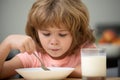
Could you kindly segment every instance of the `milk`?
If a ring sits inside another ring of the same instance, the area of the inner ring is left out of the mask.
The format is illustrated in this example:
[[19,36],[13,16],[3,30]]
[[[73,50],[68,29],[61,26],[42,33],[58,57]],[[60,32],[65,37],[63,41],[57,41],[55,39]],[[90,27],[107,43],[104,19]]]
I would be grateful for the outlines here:
[[96,56],[85,56],[81,57],[81,64],[82,72],[82,76],[91,77],[105,77],[106,75],[106,56],[102,56],[98,55]]

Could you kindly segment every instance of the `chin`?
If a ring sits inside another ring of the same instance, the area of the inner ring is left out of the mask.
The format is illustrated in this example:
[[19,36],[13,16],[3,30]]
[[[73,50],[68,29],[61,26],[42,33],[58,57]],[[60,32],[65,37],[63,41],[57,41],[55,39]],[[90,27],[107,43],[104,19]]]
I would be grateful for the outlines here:
[[61,57],[61,55],[49,55],[53,58],[57,58]]
[[66,55],[49,55],[54,59],[63,59],[65,56]]

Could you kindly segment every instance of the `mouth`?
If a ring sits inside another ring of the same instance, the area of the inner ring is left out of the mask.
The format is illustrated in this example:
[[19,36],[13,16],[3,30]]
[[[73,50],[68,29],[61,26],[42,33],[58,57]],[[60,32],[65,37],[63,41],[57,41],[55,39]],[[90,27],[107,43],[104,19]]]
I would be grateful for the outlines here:
[[59,51],[59,49],[50,49],[53,51]]

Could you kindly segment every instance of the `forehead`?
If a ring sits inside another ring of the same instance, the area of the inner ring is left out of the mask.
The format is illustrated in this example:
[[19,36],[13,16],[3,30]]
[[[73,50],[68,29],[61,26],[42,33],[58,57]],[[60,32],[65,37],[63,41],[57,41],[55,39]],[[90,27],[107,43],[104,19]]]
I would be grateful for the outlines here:
[[46,26],[42,26],[40,30],[69,30],[67,26],[63,25],[50,25]]

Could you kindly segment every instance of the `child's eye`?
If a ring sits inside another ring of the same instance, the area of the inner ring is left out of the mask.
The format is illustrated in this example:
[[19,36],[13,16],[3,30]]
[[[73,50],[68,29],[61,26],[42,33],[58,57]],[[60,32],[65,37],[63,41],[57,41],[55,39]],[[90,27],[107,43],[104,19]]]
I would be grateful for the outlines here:
[[43,33],[44,36],[50,36],[50,33]]
[[59,36],[64,37],[68,34],[59,34]]

